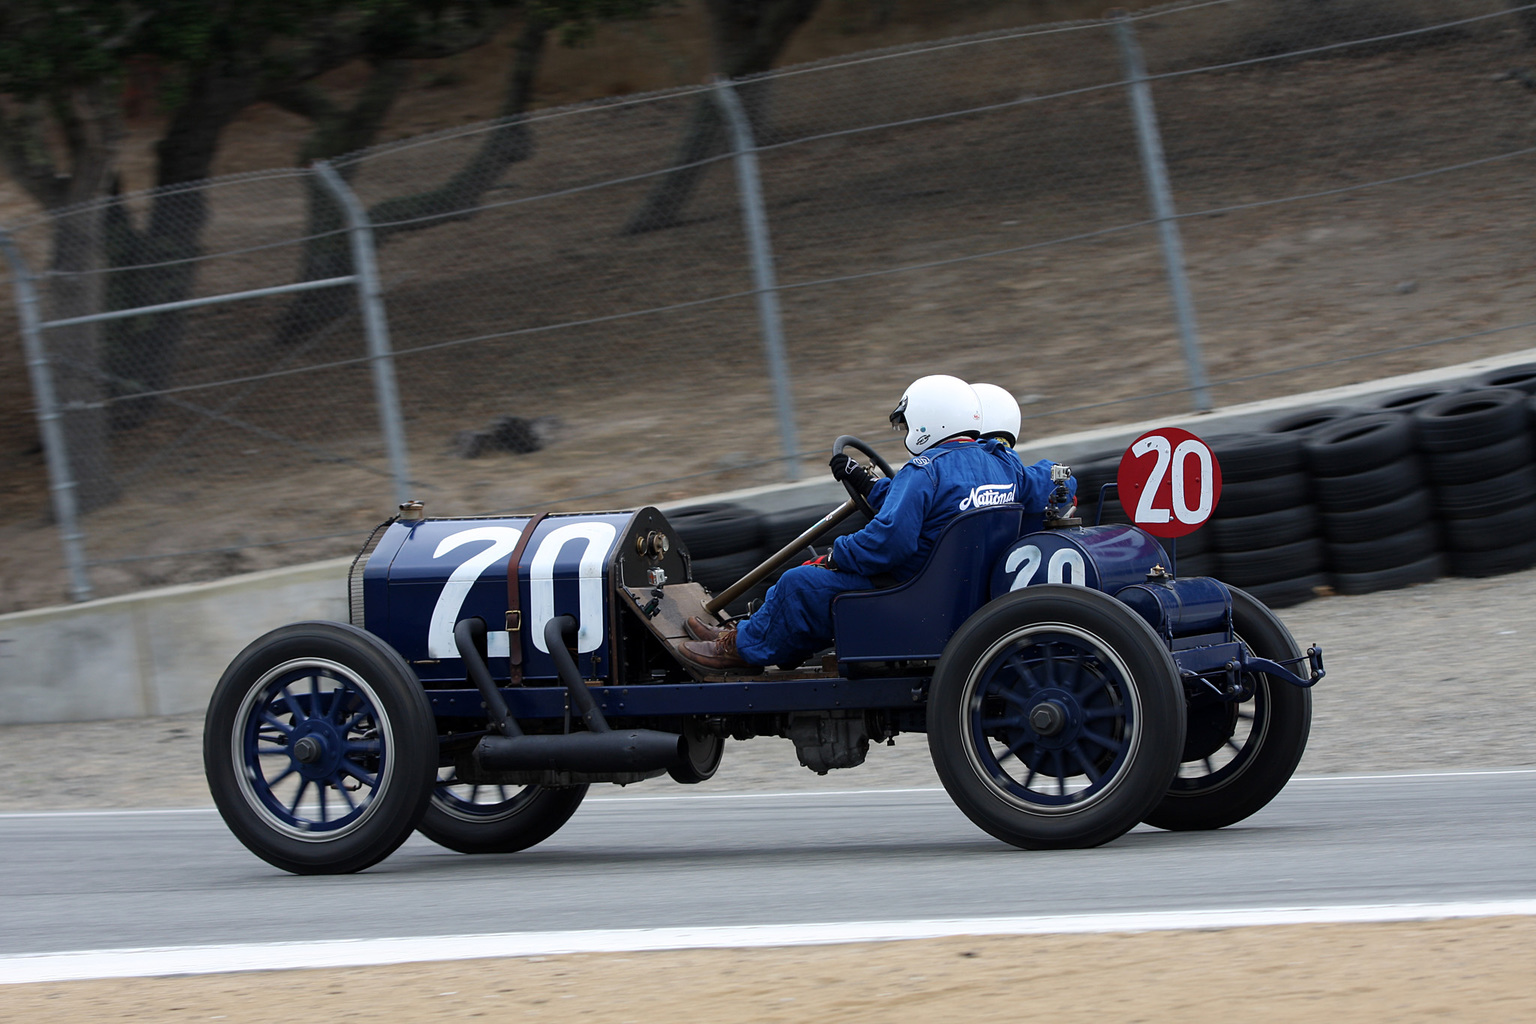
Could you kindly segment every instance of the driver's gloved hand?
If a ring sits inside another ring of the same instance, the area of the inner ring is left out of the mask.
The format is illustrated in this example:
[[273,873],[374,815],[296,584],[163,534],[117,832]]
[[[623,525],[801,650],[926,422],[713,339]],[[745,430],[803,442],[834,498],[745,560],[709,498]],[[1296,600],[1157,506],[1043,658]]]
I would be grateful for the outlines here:
[[847,455],[841,452],[832,456],[829,463],[834,479],[840,482],[849,482],[862,496],[867,496],[874,484],[874,478],[864,467]]

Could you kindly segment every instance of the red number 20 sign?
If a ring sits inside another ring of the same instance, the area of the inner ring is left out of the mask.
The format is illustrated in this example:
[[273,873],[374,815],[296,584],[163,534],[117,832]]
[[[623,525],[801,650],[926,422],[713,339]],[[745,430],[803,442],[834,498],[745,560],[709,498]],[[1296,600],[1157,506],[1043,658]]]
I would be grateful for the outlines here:
[[1220,496],[1221,486],[1220,466],[1208,445],[1196,435],[1178,428],[1169,427],[1152,430],[1136,439],[1126,451],[1120,463],[1117,481],[1120,501],[1137,526],[1158,537],[1175,538],[1193,532],[1208,520]]

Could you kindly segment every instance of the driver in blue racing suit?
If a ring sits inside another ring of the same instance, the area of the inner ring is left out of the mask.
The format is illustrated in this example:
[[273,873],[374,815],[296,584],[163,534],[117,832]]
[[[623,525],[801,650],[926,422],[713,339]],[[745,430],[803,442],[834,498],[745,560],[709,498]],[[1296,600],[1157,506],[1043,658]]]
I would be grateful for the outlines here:
[[784,573],[756,613],[736,627],[716,627],[696,617],[686,624],[693,640],[681,644],[679,653],[687,662],[706,671],[756,673],[766,664],[792,666],[833,642],[831,601],[840,593],[903,582],[920,570],[943,528],[962,511],[1016,501],[1039,517],[1052,489],[1049,459],[1026,467],[1000,440],[983,440],[982,402],[966,382],[948,375],[930,375],[912,383],[891,415],[892,426],[904,432],[906,447],[913,456],[888,483],[874,480],[860,465],[840,453],[830,461],[834,477],[867,496],[879,513],[860,531],[836,539],[827,554]]

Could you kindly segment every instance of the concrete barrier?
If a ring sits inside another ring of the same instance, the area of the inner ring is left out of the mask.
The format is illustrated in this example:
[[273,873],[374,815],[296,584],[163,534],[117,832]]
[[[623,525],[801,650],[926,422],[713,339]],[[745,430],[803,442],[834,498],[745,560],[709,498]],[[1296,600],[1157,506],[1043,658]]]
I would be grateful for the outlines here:
[[[201,710],[228,662],[255,637],[279,625],[306,619],[347,620],[346,572],[351,559],[345,558],[71,605],[0,615],[0,724],[79,721],[173,714]],[[1473,377],[1495,369],[1536,361],[1536,348],[1445,368],[1305,394],[1229,407],[1206,414],[1179,415],[1022,442],[1017,451],[1027,462],[1046,457],[1066,462],[1125,445],[1152,427],[1174,425],[1205,435],[1255,429],[1294,410],[1319,405],[1368,405],[1387,392]],[[663,510],[707,501],[732,501],[770,512],[824,501],[830,506],[844,499],[842,486],[824,478],[790,485],[771,485],[662,505]]]
[[347,620],[346,575],[350,557],[232,577],[210,583],[176,586],[76,604],[0,615],[0,724],[82,721],[174,714],[201,710],[228,662],[253,639],[276,626],[303,619]]

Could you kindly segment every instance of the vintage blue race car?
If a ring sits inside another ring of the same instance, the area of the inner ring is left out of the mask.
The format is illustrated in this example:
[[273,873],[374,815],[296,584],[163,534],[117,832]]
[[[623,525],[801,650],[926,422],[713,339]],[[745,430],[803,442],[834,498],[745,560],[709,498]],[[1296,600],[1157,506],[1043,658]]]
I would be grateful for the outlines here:
[[[1043,522],[1018,505],[994,505],[963,513],[946,528],[919,574],[889,589],[843,594],[834,603],[836,649],[810,664],[769,669],[761,675],[702,675],[675,657],[689,615],[709,616],[860,506],[858,494],[720,596],[691,581],[689,552],[658,510],[483,518],[427,519],[415,503],[374,531],[350,575],[351,623],[303,622],[276,629],[247,646],[219,680],[207,713],[203,758],[213,798],[230,829],[254,854],[298,874],[351,872],[383,859],[415,831],[465,853],[512,852],[542,842],[569,820],[594,782],[628,784],[665,774],[684,784],[708,781],[720,764],[725,738],[788,737],[804,766],[819,772],[861,764],[871,743],[925,731],[940,780],[965,815],[997,838],[1025,849],[1088,847],[1111,841],[1142,821],[1167,829],[1217,829],[1252,815],[1282,790],[1303,754],[1310,725],[1310,686],[1324,675],[1320,650],[1301,651],[1280,621],[1255,598],[1210,578],[1175,578],[1159,541],[1131,525],[1085,526],[1066,516],[1063,486]],[[892,473],[867,445],[844,436],[833,450],[855,447]]]

